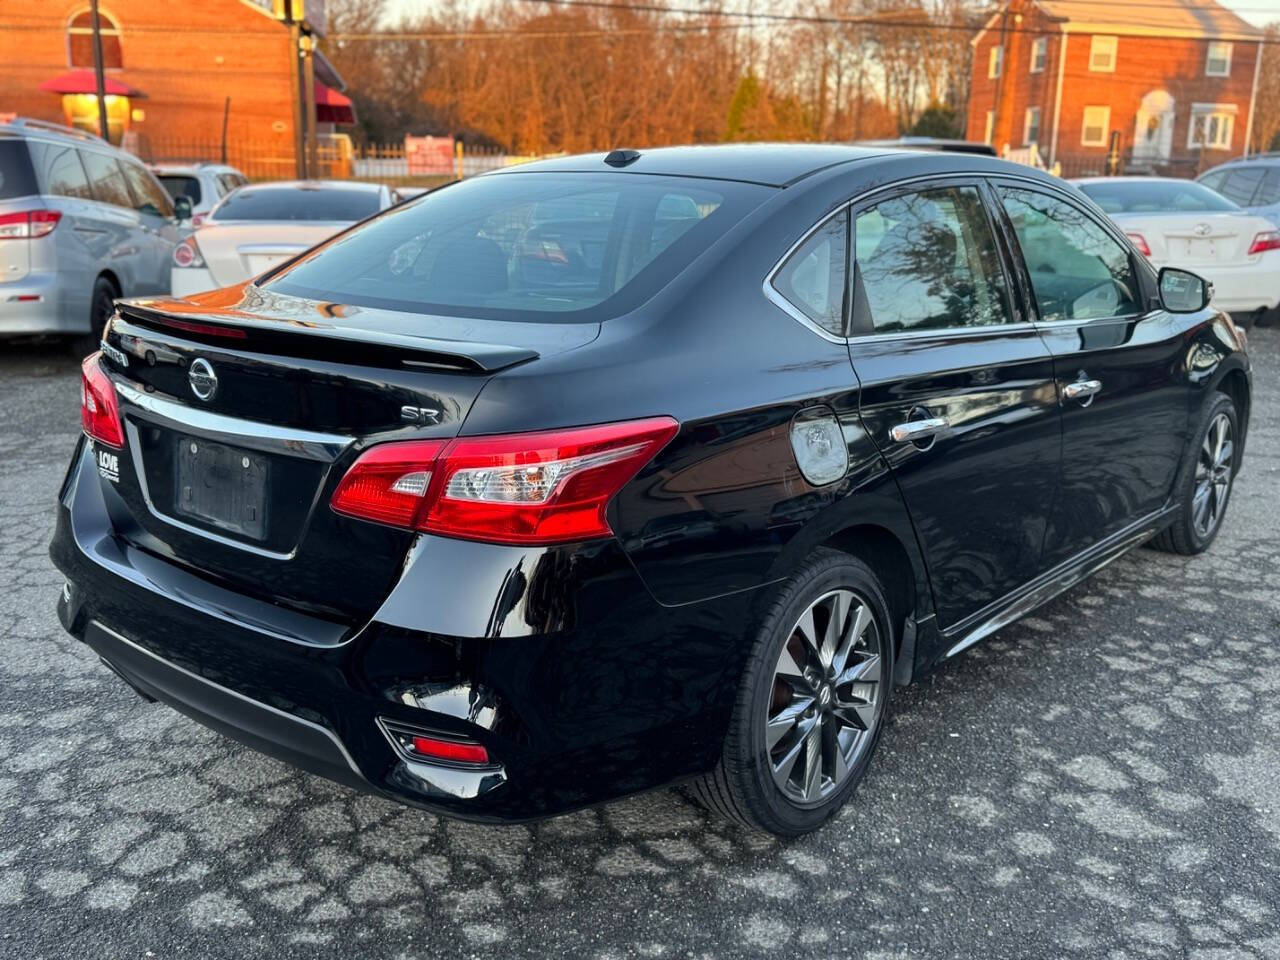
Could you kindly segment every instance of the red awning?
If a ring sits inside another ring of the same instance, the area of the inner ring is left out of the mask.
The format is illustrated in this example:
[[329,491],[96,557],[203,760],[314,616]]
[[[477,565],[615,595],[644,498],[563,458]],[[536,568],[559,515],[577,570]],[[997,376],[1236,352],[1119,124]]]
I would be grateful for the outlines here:
[[316,107],[316,118],[318,122],[326,122],[344,125],[355,125],[356,119],[352,99],[316,80],[314,84]]
[[[94,71],[86,69],[75,69],[59,75],[41,84],[40,89],[47,92],[62,94],[96,94],[97,90]],[[110,75],[105,75],[104,80],[104,90],[105,94],[146,99],[146,93]]]

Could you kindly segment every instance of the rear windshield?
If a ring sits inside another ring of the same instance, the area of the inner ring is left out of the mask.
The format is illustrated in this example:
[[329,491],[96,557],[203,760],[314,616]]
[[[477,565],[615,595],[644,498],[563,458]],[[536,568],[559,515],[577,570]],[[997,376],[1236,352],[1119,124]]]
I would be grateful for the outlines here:
[[360,190],[331,187],[264,186],[246,188],[228,195],[212,212],[210,219],[219,220],[354,222],[372,215],[380,208],[378,191],[364,189]]
[[200,183],[197,177],[192,176],[169,174],[157,174],[158,179],[172,198],[176,199],[182,196],[189,197],[193,206],[200,204],[202,195]]
[[1167,181],[1127,181],[1120,179],[1114,182],[1081,184],[1079,188],[1109,214],[1131,213],[1198,212],[1228,212],[1240,209],[1237,205],[1207,187],[1195,182],[1171,179]]
[[415,312],[514,320],[595,320],[632,309],[653,295],[697,255],[771,193],[768,188],[742,183],[631,174],[525,173],[484,176],[441,189],[399,207],[317,250],[268,282],[269,289],[310,298]]
[[20,139],[0,139],[0,199],[7,199],[37,194],[38,190],[26,142]]

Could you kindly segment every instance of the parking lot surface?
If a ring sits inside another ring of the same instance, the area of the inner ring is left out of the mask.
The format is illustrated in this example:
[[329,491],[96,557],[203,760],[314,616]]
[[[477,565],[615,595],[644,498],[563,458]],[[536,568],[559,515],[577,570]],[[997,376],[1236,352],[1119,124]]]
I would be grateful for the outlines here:
[[62,581],[46,556],[56,493],[78,430],[78,365],[50,348],[6,346],[0,364],[0,957],[129,957],[729,957],[761,954],[877,958],[1280,958],[1280,330],[1254,331],[1255,410],[1245,462],[1220,539],[1207,555],[1191,559],[1140,549],[895,697],[878,756],[854,800],[834,823],[811,837],[787,844],[732,828],[667,790],[531,826],[491,827],[448,821],[349,791],[256,754],[158,705],[144,704],[59,627],[53,608]]

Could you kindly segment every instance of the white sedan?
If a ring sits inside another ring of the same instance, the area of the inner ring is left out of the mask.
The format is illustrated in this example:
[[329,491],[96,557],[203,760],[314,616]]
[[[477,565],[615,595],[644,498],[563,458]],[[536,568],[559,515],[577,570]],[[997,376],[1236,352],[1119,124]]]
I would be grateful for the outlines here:
[[1213,304],[1224,311],[1243,314],[1258,313],[1280,305],[1280,232],[1268,219],[1250,214],[1207,187],[1192,181],[1154,177],[1085,178],[1071,181],[1100,206],[1156,267],[1171,266],[1190,270],[1210,281],[1214,287]]
[[202,225],[174,248],[170,291],[177,298],[246,281],[313,247],[347,227],[393,205],[395,194],[384,185],[339,181],[286,181],[243,186],[227,195],[212,210]]

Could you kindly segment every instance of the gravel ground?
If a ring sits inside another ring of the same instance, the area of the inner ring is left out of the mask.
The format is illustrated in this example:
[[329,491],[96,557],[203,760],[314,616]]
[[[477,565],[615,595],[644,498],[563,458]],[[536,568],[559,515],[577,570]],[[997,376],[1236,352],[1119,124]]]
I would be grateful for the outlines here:
[[1209,554],[1192,560],[1141,549],[897,696],[876,762],[854,801],[830,827],[799,842],[781,843],[729,827],[667,790],[532,826],[488,827],[452,822],[359,795],[250,752],[161,706],[144,704],[59,628],[53,609],[61,581],[46,556],[56,490],[78,429],[76,365],[49,349],[6,347],[0,364],[0,744],[0,957],[433,957],[437,956],[724,957],[767,954],[889,958],[1280,958],[1280,558],[1280,329],[1253,332],[1256,408],[1248,454],[1221,537]]

